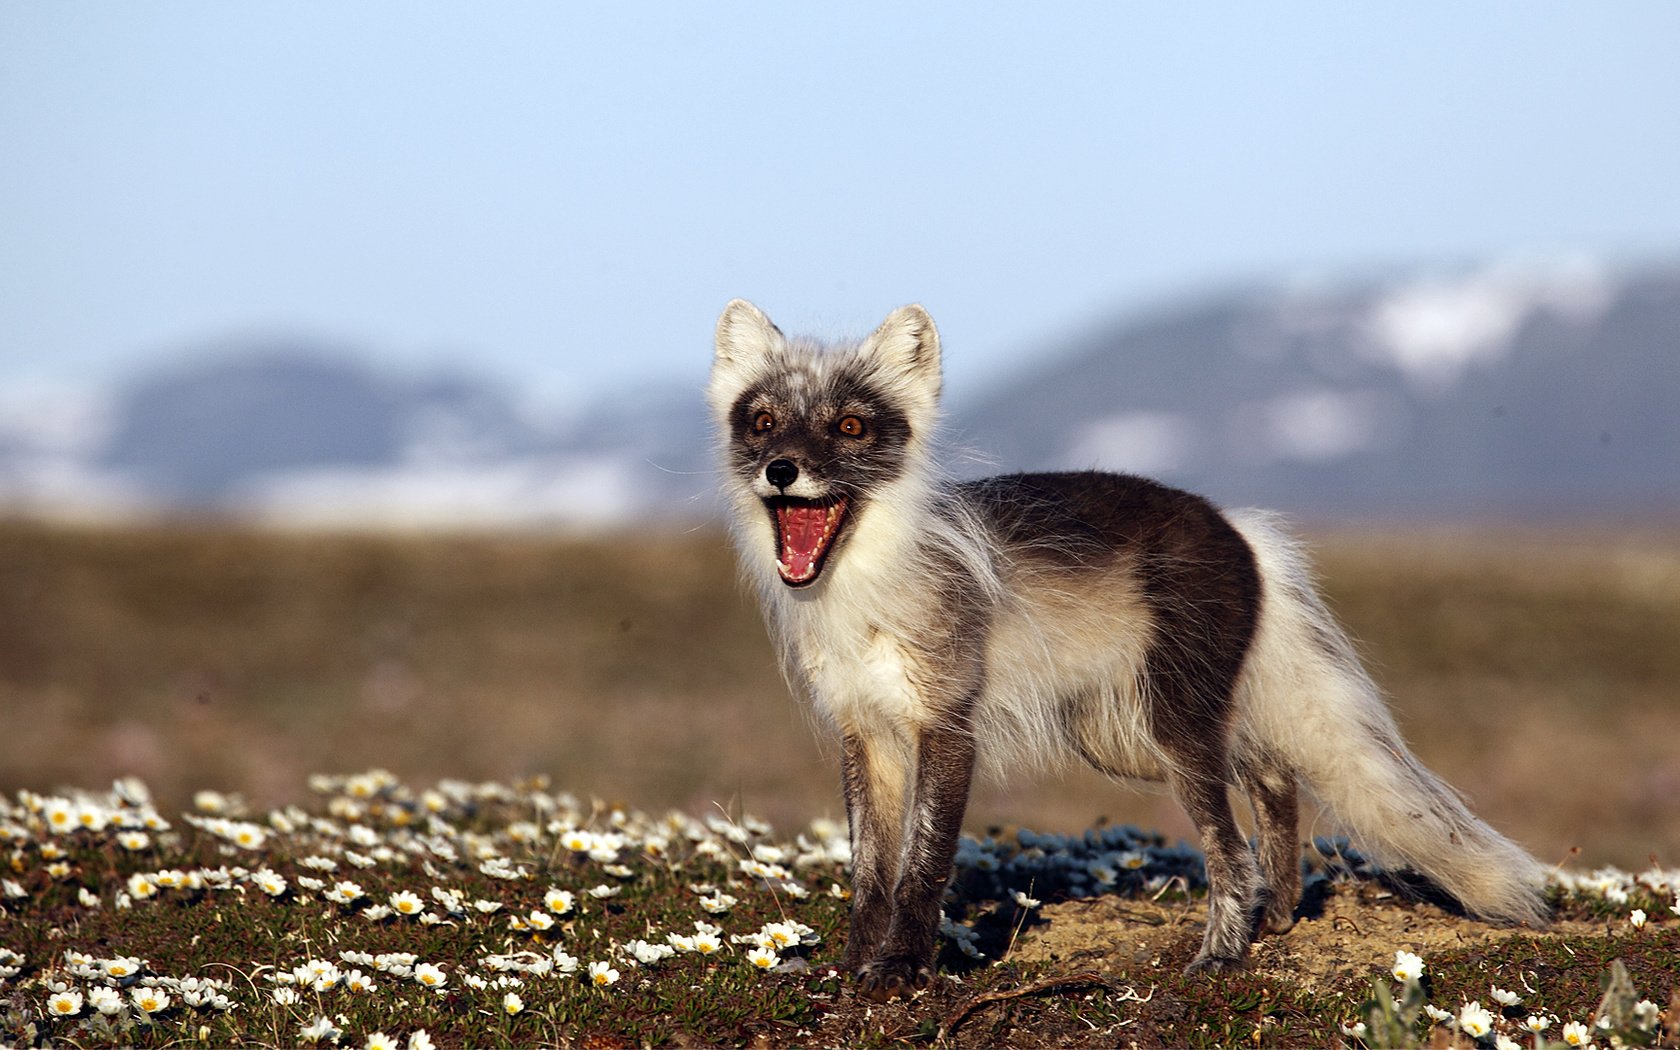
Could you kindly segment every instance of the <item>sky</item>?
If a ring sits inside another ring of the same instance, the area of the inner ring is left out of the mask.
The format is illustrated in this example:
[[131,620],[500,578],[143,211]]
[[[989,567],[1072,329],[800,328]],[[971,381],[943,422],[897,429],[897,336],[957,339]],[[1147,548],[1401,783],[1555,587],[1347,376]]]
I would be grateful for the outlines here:
[[1680,254],[1680,91],[1674,63],[1680,4],[1530,2],[1367,4],[612,4],[360,2],[78,4],[12,1],[0,6],[0,384],[18,392],[118,381],[156,364],[268,337],[338,346],[403,369],[479,369],[554,405],[704,377],[716,315],[731,297],[750,297],[786,328],[835,335],[864,333],[897,304],[922,301],[940,324],[952,388],[994,383],[1089,325],[1211,290],[1257,282],[1340,279],[1369,270],[1556,255],[1671,260]]

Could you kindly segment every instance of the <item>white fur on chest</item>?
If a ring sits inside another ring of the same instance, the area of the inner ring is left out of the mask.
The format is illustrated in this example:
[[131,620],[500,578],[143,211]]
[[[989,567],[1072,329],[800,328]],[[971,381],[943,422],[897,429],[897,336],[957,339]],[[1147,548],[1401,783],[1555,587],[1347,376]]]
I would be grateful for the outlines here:
[[819,591],[807,594],[775,593],[776,613],[801,676],[809,686],[816,709],[843,731],[907,736],[934,717],[931,700],[917,684],[932,680],[914,638],[917,630],[926,631],[934,611],[930,584],[917,570],[919,561],[909,540],[918,531],[906,525],[894,484],[887,487],[854,523],[850,541],[829,569]]
[[810,686],[817,710],[844,731],[903,733],[926,721],[930,715],[927,699],[914,684],[921,666],[911,646],[870,620],[861,609],[854,613],[839,605],[828,603],[796,610],[790,626],[794,628],[793,649],[802,674]]

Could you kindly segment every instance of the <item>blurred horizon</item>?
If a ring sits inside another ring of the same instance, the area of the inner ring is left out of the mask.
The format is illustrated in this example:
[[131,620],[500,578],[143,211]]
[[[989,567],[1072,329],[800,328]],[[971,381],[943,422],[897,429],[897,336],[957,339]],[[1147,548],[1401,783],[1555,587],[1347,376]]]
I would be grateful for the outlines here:
[[599,525],[705,517],[711,465],[698,401],[717,312],[731,297],[753,298],[788,331],[856,336],[907,300],[928,306],[943,334],[952,441],[969,462],[1009,469],[1100,467],[1151,473],[1210,495],[1333,520],[1440,518],[1672,519],[1680,478],[1660,452],[1678,441],[1662,391],[1680,384],[1668,335],[1680,327],[1680,138],[1666,134],[1680,108],[1668,42],[1680,38],[1680,8],[1652,2],[1596,10],[1562,2],[1326,9],[1286,3],[1208,13],[1084,3],[1026,16],[1002,5],[803,7],[618,5],[604,11],[538,5],[184,3],[94,9],[25,1],[0,12],[0,512],[113,521],[195,513],[298,524]]

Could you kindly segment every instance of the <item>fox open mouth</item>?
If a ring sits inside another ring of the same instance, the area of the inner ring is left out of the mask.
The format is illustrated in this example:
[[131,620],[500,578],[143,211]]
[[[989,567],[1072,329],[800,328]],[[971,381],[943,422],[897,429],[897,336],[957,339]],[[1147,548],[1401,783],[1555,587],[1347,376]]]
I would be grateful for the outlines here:
[[821,572],[824,561],[840,531],[848,506],[845,497],[827,500],[812,500],[781,498],[766,500],[774,521],[777,546],[777,568],[783,582],[790,586],[802,586],[813,582]]

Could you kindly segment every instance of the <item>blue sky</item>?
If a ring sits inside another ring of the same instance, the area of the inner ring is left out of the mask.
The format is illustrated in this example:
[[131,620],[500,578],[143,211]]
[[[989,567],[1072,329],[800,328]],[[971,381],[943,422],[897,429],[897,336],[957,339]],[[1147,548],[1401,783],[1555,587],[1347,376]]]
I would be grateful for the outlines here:
[[1680,5],[1563,3],[1138,5],[204,3],[88,4],[10,2],[0,7],[0,384],[98,382],[192,350],[256,334],[299,334],[415,368],[469,362],[543,397],[566,400],[649,379],[699,382],[717,312],[734,295],[752,297],[787,327],[855,333],[905,301],[923,301],[941,324],[953,386],[988,383],[1093,321],[1225,284],[1510,256],[1588,253],[1619,261],[1680,255],[1680,81],[1674,65]]

